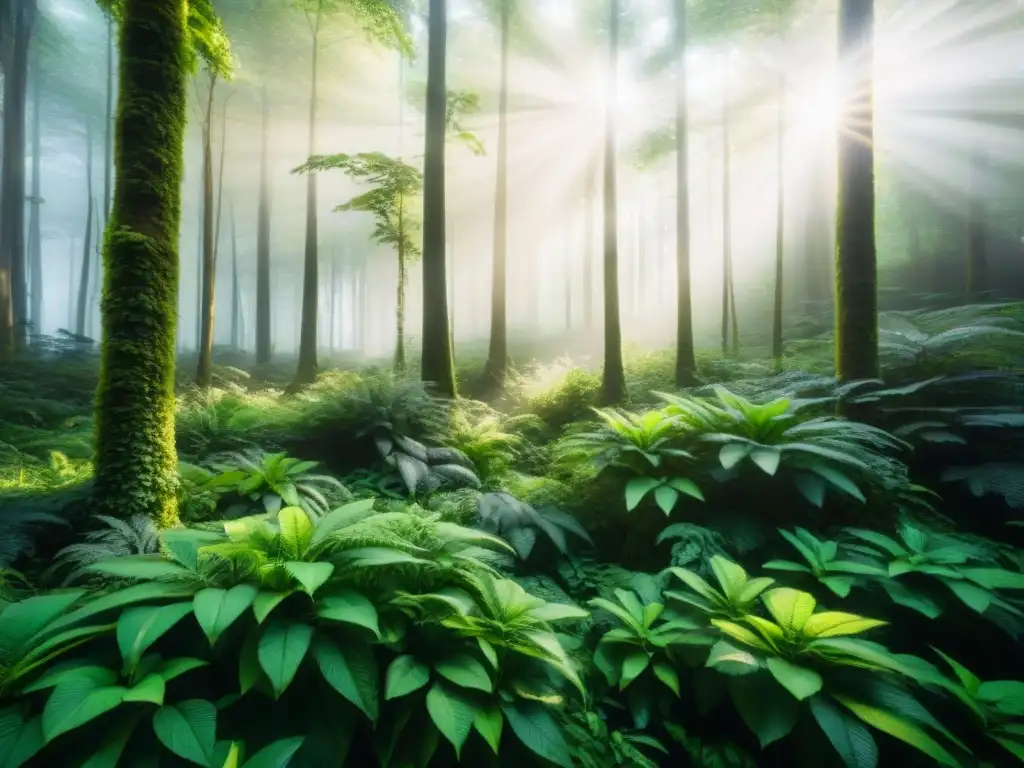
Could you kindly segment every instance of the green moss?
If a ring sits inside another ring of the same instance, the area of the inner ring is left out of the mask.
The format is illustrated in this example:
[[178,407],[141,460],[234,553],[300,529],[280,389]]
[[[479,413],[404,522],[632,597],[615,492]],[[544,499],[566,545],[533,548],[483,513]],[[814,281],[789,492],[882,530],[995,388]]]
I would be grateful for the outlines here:
[[180,219],[183,139],[186,117],[186,0],[124,0],[122,14],[119,102],[115,126],[116,187],[104,251],[105,276],[102,299],[103,339],[100,379],[97,395],[94,512],[122,517],[146,513],[164,527],[176,522],[177,461],[174,438],[174,374],[179,270],[177,246]]

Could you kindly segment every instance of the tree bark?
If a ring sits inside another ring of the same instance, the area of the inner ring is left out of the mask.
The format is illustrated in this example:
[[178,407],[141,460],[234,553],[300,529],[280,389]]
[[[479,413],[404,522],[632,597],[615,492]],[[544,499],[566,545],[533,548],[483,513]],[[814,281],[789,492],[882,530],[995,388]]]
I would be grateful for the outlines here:
[[676,96],[676,183],[677,188],[676,209],[676,288],[677,310],[675,383],[680,387],[691,386],[696,383],[696,367],[693,331],[690,255],[688,113],[688,76],[686,64],[687,38],[687,0],[676,0],[674,4],[675,14]]
[[491,289],[491,312],[488,357],[484,373],[485,385],[500,393],[504,388],[508,361],[507,316],[508,177],[508,139],[507,130],[510,29],[510,15],[508,2],[502,2],[501,7],[499,104],[498,109],[497,165],[495,196],[494,234]]
[[120,45],[120,85],[115,130],[115,158],[116,178],[110,225],[104,250],[105,284],[102,301],[103,338],[100,383],[97,391],[93,502],[94,512],[124,518],[136,514],[148,514],[162,527],[177,523],[177,460],[174,436],[174,394],[175,336],[179,275],[178,242],[181,208],[182,155],[186,115],[186,77],[188,66],[185,0],[123,0]]
[[271,359],[271,302],[270,279],[270,209],[271,205],[269,177],[269,100],[265,84],[261,90],[262,126],[259,197],[257,216],[257,262],[256,291],[256,365],[267,365]]
[[425,152],[424,166],[423,261],[423,302],[421,373],[422,380],[433,384],[436,394],[442,397],[454,397],[457,393],[449,322],[446,268],[446,223],[445,181],[447,0],[430,0]]
[[784,159],[785,123],[785,76],[780,72],[778,83],[777,142],[777,182],[776,197],[777,201],[775,271],[772,338],[772,352],[776,367],[781,368],[784,348],[783,323],[784,238],[785,216],[785,170]]
[[[317,174],[307,173],[305,243],[301,309],[301,320],[298,363],[294,385],[299,386],[313,382],[317,374],[318,271]],[[314,21],[311,66],[311,84],[308,135],[308,156],[313,156],[316,151],[317,88],[318,70],[318,49],[321,12],[319,7]]]
[[34,332],[38,334],[43,333],[44,289],[41,253],[41,208],[42,202],[41,179],[41,138],[40,134],[41,80],[37,54],[35,70],[32,79],[33,104],[32,113],[32,166],[29,235],[30,282],[31,288],[31,320]]
[[620,313],[619,278],[616,153],[617,137],[616,108],[617,100],[617,75],[619,44],[619,0],[609,0],[609,67],[604,146],[604,186],[603,195],[604,217],[604,251],[603,268],[604,290],[604,364],[602,377],[601,398],[603,404],[612,405],[621,402],[626,396]]
[[855,130],[840,130],[838,137],[838,179],[835,332],[837,377],[843,381],[876,378],[879,370],[877,322],[877,281],[873,137],[873,0],[840,0],[838,33],[840,62],[845,74],[845,97],[856,94],[856,102],[846,104],[847,127]]
[[212,364],[215,311],[216,249],[215,225],[219,228],[219,211],[214,210],[212,131],[213,108],[216,77],[211,71],[209,78],[209,89],[204,120],[202,126],[203,168],[203,197],[202,254],[200,322],[200,337],[196,381],[199,387],[209,387],[212,379]]

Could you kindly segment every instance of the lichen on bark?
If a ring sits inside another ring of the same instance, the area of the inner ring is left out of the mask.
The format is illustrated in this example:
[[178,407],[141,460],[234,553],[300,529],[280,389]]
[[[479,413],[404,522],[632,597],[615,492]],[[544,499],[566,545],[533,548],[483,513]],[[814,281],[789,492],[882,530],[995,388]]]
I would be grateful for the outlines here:
[[177,244],[180,219],[183,139],[186,117],[186,78],[190,61],[187,51],[186,0],[125,0],[120,6],[120,83],[115,128],[115,192],[103,255],[105,269],[102,302],[103,334],[100,383],[97,393],[94,512],[121,517],[139,513],[150,515],[161,527],[176,523],[177,460],[174,439],[174,374],[179,270]]

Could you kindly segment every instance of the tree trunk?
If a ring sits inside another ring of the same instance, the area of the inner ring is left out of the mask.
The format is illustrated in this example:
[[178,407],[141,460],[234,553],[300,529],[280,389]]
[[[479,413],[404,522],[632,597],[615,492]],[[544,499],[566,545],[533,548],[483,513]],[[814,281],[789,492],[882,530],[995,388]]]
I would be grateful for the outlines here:
[[237,235],[233,203],[229,200],[232,252],[232,288],[231,343],[232,349],[237,350],[241,349],[243,341],[241,323],[241,298],[238,265],[237,242]]
[[785,130],[785,84],[784,75],[780,73],[778,83],[777,142],[777,183],[776,196],[777,200],[775,274],[772,338],[772,354],[777,368],[781,369],[783,352],[783,306],[785,199],[785,177],[784,152]]
[[967,209],[967,238],[966,295],[968,303],[981,301],[985,292],[988,288],[988,264],[986,226],[986,203],[983,176],[988,162],[981,150],[975,150],[970,153],[969,164],[969,199]]
[[[301,320],[298,364],[294,384],[300,386],[314,381],[317,374],[318,271],[317,174],[307,173],[305,244],[301,310]],[[308,156],[313,156],[316,151],[317,83],[318,73],[318,39],[321,17],[320,5],[318,7],[312,36],[311,83],[308,133]]]
[[163,527],[177,523],[177,460],[174,436],[174,356],[179,274],[178,241],[189,57],[186,51],[186,0],[125,0],[122,7],[120,77],[115,134],[116,185],[105,251],[105,288],[102,301],[103,338],[100,380],[97,392],[93,502],[94,512],[123,518],[146,513]]
[[114,87],[115,33],[114,20],[108,14],[107,19],[107,42],[105,108],[104,153],[104,193],[103,224],[105,229],[110,212],[112,189],[113,151],[113,132],[114,124],[113,103]]
[[835,313],[836,375],[842,381],[876,378],[879,370],[877,322],[877,281],[873,139],[873,0],[840,0],[839,19],[839,53],[841,65],[845,70],[845,99],[855,95],[856,103],[846,102],[845,116],[849,127],[855,127],[856,131],[840,130],[838,136],[838,185]]
[[596,237],[595,214],[598,179],[598,164],[596,159],[590,162],[587,177],[584,201],[585,209],[584,223],[585,231],[584,257],[582,287],[583,297],[583,314],[584,328],[589,331],[593,329],[594,323],[594,268],[597,254]]
[[3,164],[0,188],[0,295],[0,358],[8,358],[25,344],[29,311],[27,294],[24,203],[25,199],[25,127],[29,47],[37,10],[36,0],[9,0],[14,6],[3,11],[8,15],[9,26],[3,39],[4,100],[3,123]]
[[212,139],[212,127],[214,96],[216,76],[210,72],[209,89],[204,120],[202,126],[203,168],[203,195],[202,256],[200,322],[200,336],[196,382],[199,387],[209,387],[212,379],[212,362],[214,331],[215,301],[216,253],[215,222],[220,213],[214,210]]
[[72,236],[69,240],[68,276],[67,295],[67,309],[66,330],[71,332],[74,327],[75,315],[75,303],[73,299],[75,292],[74,280],[75,260],[75,240]]
[[[731,146],[729,127],[728,94],[723,88],[722,117],[723,158],[722,163],[722,186],[723,262],[722,303],[721,328],[721,349],[723,357],[729,354],[730,304],[732,298],[731,283],[731,172],[730,154]],[[723,69],[728,77],[727,63]]]
[[260,172],[257,232],[256,320],[256,365],[267,365],[271,359],[271,313],[270,280],[270,206],[269,161],[269,102],[266,85],[261,88],[262,128]]
[[94,212],[93,191],[93,152],[92,121],[86,116],[86,165],[87,219],[85,228],[80,280],[78,289],[77,310],[74,332],[80,336],[86,336],[86,319],[89,302],[89,285],[91,276],[92,224]]
[[690,256],[688,114],[688,76],[686,64],[687,38],[687,0],[675,0],[676,114],[676,281],[677,316],[675,382],[680,388],[696,384],[696,366],[693,333]]
[[617,135],[616,115],[617,95],[617,74],[619,46],[619,0],[609,0],[609,80],[606,110],[606,121],[604,143],[604,251],[603,268],[604,290],[604,363],[602,379],[601,398],[604,405],[617,404],[625,398],[626,393],[620,316],[618,240],[616,155]]
[[501,4],[500,76],[498,116],[497,161],[495,196],[494,233],[491,290],[491,312],[488,357],[484,372],[485,386],[492,387],[496,393],[504,389],[508,360],[507,319],[507,256],[508,234],[508,94],[510,31],[510,11],[507,1]]
[[29,236],[30,277],[31,293],[31,320],[35,334],[43,333],[44,288],[41,254],[41,206],[42,202],[41,181],[41,138],[40,134],[41,80],[37,54],[36,65],[32,80],[33,104],[32,139],[32,167]]
[[396,343],[394,365],[395,373],[402,373],[405,369],[406,362],[405,339],[405,297],[406,275],[406,259],[402,226],[402,210],[400,205],[399,212],[399,230],[400,236],[398,244],[398,270],[396,296]]
[[430,0],[426,121],[423,197],[424,201],[423,226],[423,285],[421,377],[423,381],[433,383],[437,395],[453,398],[456,394],[453,353],[449,325],[446,267],[446,230],[445,177],[447,0]]

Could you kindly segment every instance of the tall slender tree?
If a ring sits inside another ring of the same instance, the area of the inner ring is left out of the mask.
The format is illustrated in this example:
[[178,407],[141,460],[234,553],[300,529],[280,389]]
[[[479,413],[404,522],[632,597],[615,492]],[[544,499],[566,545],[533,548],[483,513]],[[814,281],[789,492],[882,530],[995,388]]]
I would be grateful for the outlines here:
[[198,320],[200,327],[196,384],[201,387],[209,387],[211,382],[215,310],[216,248],[215,225],[212,132],[213,111],[217,73],[211,69],[208,73],[208,91],[202,119],[202,207],[200,289],[200,302]]
[[696,382],[696,366],[693,333],[690,259],[688,103],[688,75],[686,62],[687,48],[687,0],[675,0],[674,4],[676,77],[676,121],[675,128],[676,150],[676,290],[677,310],[675,382],[680,387],[690,386]]
[[271,340],[270,241],[270,219],[271,197],[269,177],[269,101],[266,83],[261,86],[261,146],[259,196],[257,218],[255,335],[256,357],[256,365],[266,365],[271,361]]
[[838,135],[838,185],[835,311],[836,375],[843,381],[874,378],[878,376],[877,283],[873,133],[873,50],[874,0],[840,0],[838,26],[840,64],[843,78],[844,112]]
[[41,89],[42,73],[37,54],[32,74],[32,130],[31,134],[32,150],[32,167],[29,224],[29,245],[31,308],[30,318],[36,333],[43,333],[44,285],[42,263],[41,230],[41,207],[43,203],[41,184]]
[[86,185],[87,213],[83,244],[82,262],[78,290],[75,333],[80,336],[86,336],[86,322],[89,303],[89,285],[91,280],[92,226],[94,211],[93,178],[93,151],[92,118],[87,114],[84,119],[85,123],[86,165]]
[[604,298],[604,364],[602,378],[601,401],[609,405],[619,403],[625,398],[626,392],[620,312],[617,194],[617,122],[616,118],[620,20],[620,0],[608,0],[609,21],[608,32],[608,78],[604,146],[604,186],[603,195],[604,217],[604,258],[603,262]]
[[447,44],[447,0],[430,0],[429,6],[425,154],[424,160],[423,245],[423,276],[421,376],[423,380],[432,383],[441,397],[453,397],[457,394],[448,310],[445,238],[446,234],[445,143],[447,120],[446,60]]
[[233,204],[229,200],[229,213],[231,233],[232,263],[232,291],[230,336],[232,349],[237,350],[241,348],[243,336],[241,325],[241,291],[239,275],[236,225]]
[[196,52],[208,61],[228,62],[227,41],[207,0],[123,0],[115,7],[120,21],[120,82],[115,128],[115,189],[104,254],[104,288],[101,308],[103,335],[99,386],[97,390],[93,506],[97,513],[120,517],[146,513],[163,526],[177,521],[177,461],[174,436],[174,383],[175,337],[179,275],[178,246],[180,220],[183,142],[186,119],[186,79]]

